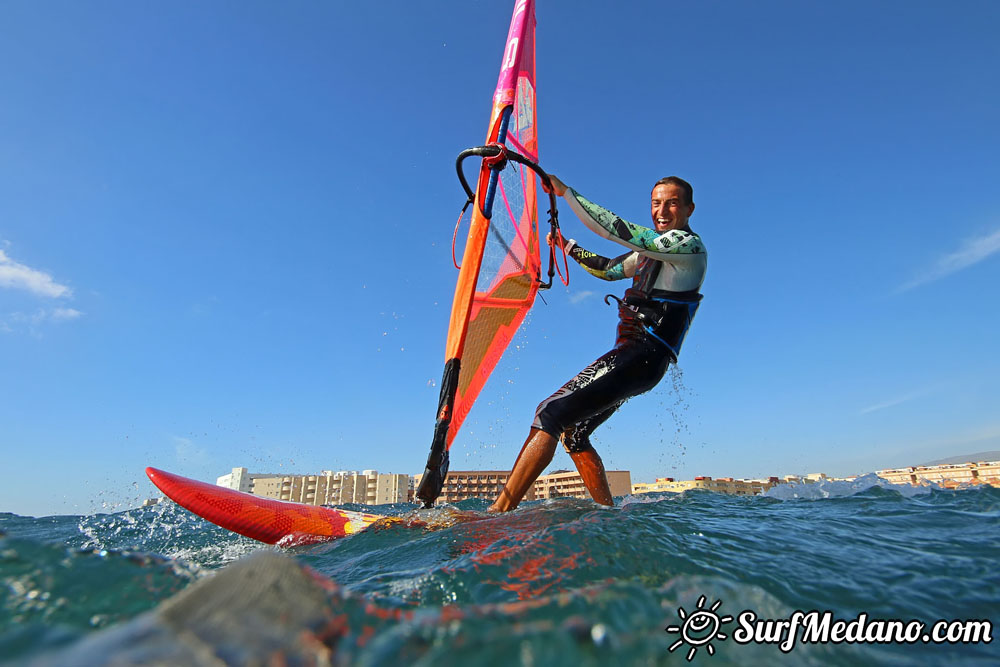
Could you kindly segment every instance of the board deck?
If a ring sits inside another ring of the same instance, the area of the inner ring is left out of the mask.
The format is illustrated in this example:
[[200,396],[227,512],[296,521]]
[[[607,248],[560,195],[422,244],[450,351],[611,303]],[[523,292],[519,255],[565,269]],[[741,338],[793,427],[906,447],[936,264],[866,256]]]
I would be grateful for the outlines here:
[[147,466],[146,473],[155,486],[173,501],[200,517],[228,530],[265,543],[289,546],[327,541],[359,532],[385,517],[377,515],[266,498],[192,479]]

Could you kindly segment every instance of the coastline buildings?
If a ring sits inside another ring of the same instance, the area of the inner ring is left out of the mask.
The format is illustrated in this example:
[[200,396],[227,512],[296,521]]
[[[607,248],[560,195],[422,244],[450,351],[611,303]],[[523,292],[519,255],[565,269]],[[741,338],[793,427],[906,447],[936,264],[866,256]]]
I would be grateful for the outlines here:
[[252,493],[255,481],[259,479],[269,479],[277,477],[281,477],[281,475],[271,474],[249,473],[247,468],[243,467],[234,467],[230,473],[217,478],[216,485],[219,486],[232,489],[246,493]]
[[[449,471],[446,476],[441,494],[435,504],[453,503],[470,498],[486,498],[493,499],[499,494],[510,475],[510,471],[486,470],[482,471]],[[534,488],[530,488],[524,500],[535,500]],[[423,474],[419,474],[414,477],[414,488],[419,487]]]
[[[536,499],[545,499],[561,497],[572,497],[584,499],[590,499],[590,495],[585,486],[582,478],[577,471],[560,470],[550,474],[540,476],[533,487]],[[632,488],[630,471],[610,470],[606,472],[612,496],[621,496],[628,495]]]
[[[238,467],[217,479],[217,485],[269,498],[318,505],[366,504],[373,505],[414,502],[414,491],[422,475],[386,474],[374,470],[356,471],[323,471],[317,475],[252,474],[244,467]],[[676,480],[670,477],[657,478],[654,482],[632,484],[630,471],[606,471],[613,496],[659,492],[677,493],[697,489],[742,496],[759,495],[779,484],[820,482],[829,478],[822,472],[802,476],[769,477],[765,479],[736,479],[729,477],[698,476],[691,480]],[[1000,461],[989,461],[877,470],[876,476],[895,484],[920,485],[934,483],[946,488],[955,488],[961,485],[989,484],[1000,488]],[[438,504],[454,503],[471,498],[494,500],[502,490],[510,474],[508,470],[449,471]],[[540,477],[525,495],[524,501],[569,497],[586,499],[590,497],[579,474],[574,471],[560,470]]]
[[[408,502],[414,502],[414,489],[419,485],[422,475],[382,474],[374,470],[356,471],[324,471],[317,475],[289,475],[250,473],[245,467],[236,467],[229,473],[217,478],[217,485],[264,497],[315,505],[337,505],[353,503],[375,505]],[[511,471],[487,470],[483,471],[449,471],[437,504],[454,503],[470,498],[495,499],[504,486]],[[573,497],[586,499],[590,497],[579,474],[574,471],[561,470],[540,476],[525,496],[525,501],[564,497]],[[632,492],[630,471],[606,471],[613,496],[624,496]]]
[[[956,488],[963,485],[985,484],[1000,488],[1000,461],[982,461],[956,464],[945,464],[929,466],[913,466],[902,468],[877,470],[875,474],[889,483],[919,486],[933,483],[945,488]],[[654,483],[636,483],[631,491],[636,494],[664,491],[681,492],[692,489],[701,489],[737,495],[755,495],[763,493],[778,484],[787,483],[814,483],[826,480],[838,481],[822,473],[812,473],[804,476],[788,475],[781,478],[772,476],[766,479],[738,480],[728,477],[717,478],[696,476],[693,480],[679,481],[669,477],[659,478]],[[849,482],[857,478],[853,476],[844,479]]]
[[637,483],[632,486],[632,493],[637,494],[656,492],[672,492],[677,493],[694,489],[701,489],[734,495],[759,495],[783,481],[776,477],[770,477],[765,480],[761,479],[747,480],[736,480],[730,477],[713,478],[708,476],[699,476],[691,480],[678,481],[671,477],[659,478],[653,483]]
[[959,464],[947,464],[931,466],[920,466],[880,470],[875,473],[880,477],[896,484],[908,484],[917,486],[928,483],[936,483],[945,488],[954,488],[963,484],[985,484],[1000,488],[1000,461],[989,461],[987,462],[970,462]]
[[[453,503],[472,498],[495,499],[502,490],[510,474],[508,470],[486,470],[484,471],[449,471],[446,477],[442,492],[435,504]],[[541,475],[525,495],[523,501],[540,500],[559,497],[591,498],[578,472],[561,470],[547,475]],[[630,471],[607,471],[608,480],[613,496],[626,495],[632,490]],[[422,475],[416,475],[414,481],[414,488],[419,485]]]
[[264,497],[315,505],[367,504],[372,505],[408,502],[413,494],[409,476],[404,474],[383,474],[374,470],[356,471],[323,471],[318,475],[282,475],[249,473],[245,467],[233,468],[231,473],[218,478],[216,484]]

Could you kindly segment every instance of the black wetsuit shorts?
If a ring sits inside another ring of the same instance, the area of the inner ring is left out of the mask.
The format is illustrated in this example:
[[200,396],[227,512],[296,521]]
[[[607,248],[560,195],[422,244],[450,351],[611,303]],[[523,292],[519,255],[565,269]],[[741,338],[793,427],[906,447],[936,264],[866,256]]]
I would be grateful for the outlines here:
[[664,344],[648,336],[619,337],[615,347],[588,366],[538,406],[533,427],[561,439],[566,450],[571,453],[593,449],[589,440],[590,434],[605,421],[628,399],[652,389],[663,377],[670,362],[674,360],[673,352]]

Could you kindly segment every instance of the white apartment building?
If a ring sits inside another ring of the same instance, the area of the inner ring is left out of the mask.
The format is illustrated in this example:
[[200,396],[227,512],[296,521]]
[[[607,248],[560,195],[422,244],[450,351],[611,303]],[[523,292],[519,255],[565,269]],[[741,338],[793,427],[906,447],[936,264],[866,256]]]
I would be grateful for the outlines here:
[[411,479],[405,474],[380,474],[376,470],[354,471],[323,471],[318,475],[281,475],[248,473],[246,468],[234,468],[230,474],[218,478],[217,485],[235,489],[263,497],[315,505],[365,504],[370,505],[407,502]]

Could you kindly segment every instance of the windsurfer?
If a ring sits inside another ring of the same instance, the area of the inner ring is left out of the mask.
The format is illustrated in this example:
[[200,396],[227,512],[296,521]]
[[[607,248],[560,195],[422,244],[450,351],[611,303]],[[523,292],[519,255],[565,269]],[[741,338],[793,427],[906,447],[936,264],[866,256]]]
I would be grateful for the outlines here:
[[707,254],[700,237],[691,230],[688,220],[695,208],[691,184],[675,176],[658,180],[651,193],[652,228],[635,225],[583,197],[550,174],[553,193],[564,198],[587,227],[599,235],[629,248],[627,253],[610,259],[585,250],[572,239],[565,242],[564,250],[589,273],[604,280],[634,279],[623,299],[610,295],[604,299],[616,300],[620,314],[615,348],[597,359],[538,406],[534,422],[503,491],[490,508],[493,513],[513,510],[550,462],[560,439],[571,457],[594,501],[612,506],[613,498],[602,461],[590,442],[589,435],[628,399],[652,389],[662,378],[670,362],[674,362],[702,296],[699,292],[707,266]]

